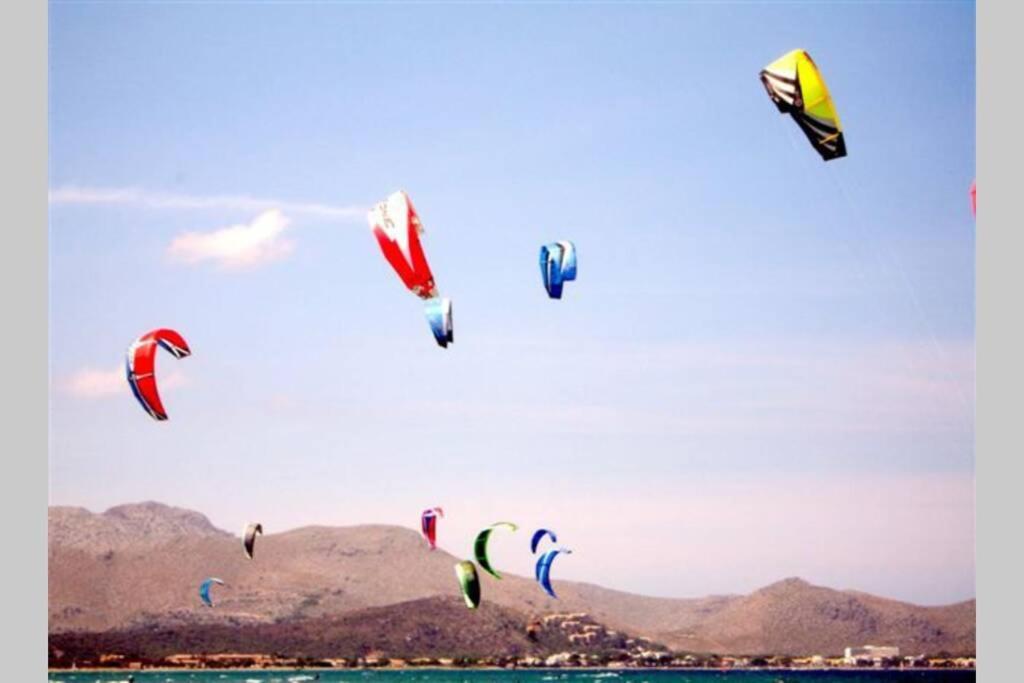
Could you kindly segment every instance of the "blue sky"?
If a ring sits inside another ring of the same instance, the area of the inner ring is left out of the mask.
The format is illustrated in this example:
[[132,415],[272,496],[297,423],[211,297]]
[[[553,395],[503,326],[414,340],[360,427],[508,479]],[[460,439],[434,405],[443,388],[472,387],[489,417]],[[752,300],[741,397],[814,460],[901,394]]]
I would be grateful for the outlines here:
[[[974,3],[545,5],[195,4],[50,3],[51,503],[103,508],[126,501],[155,499],[204,511],[227,529],[258,517],[269,531],[316,523],[391,522],[415,527],[420,508],[441,504],[448,511],[438,542],[456,554],[468,554],[475,529],[499,519],[551,526],[576,550],[562,576],[660,596],[745,591],[787,575],[934,604],[973,596],[974,228],[966,193],[974,174]],[[455,345],[436,348],[417,301],[388,269],[365,223],[365,209],[399,187],[409,192],[426,227],[425,246],[440,288],[454,303]],[[757,77],[760,67],[796,46],[809,50],[828,81],[845,129],[850,157],[824,164],[792,122],[772,107]],[[195,352],[188,360],[157,359],[169,423],[150,421],[119,376],[123,351],[137,335],[161,325],[181,331]],[[580,275],[559,302],[546,300],[537,266],[538,246],[556,238],[576,241]],[[528,554],[495,546],[496,557],[511,570],[530,571]]]

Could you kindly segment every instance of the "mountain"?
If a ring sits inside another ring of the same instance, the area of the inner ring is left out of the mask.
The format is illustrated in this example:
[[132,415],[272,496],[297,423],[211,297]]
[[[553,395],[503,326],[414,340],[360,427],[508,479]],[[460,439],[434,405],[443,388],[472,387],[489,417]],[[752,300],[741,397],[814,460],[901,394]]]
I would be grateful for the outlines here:
[[228,533],[218,529],[202,514],[153,502],[116,506],[99,515],[78,507],[50,507],[48,514],[49,541],[51,546],[70,547],[99,552],[130,546],[158,545],[181,536],[231,537]]
[[[163,633],[163,644],[170,648],[176,633],[179,646],[201,633],[203,642],[218,642],[226,625],[253,643],[278,641],[286,631],[296,634],[287,647],[312,646],[314,634],[326,630],[339,634],[330,642],[345,643],[344,632],[394,648],[387,640],[390,629],[409,638],[418,633],[405,616],[430,613],[438,630],[429,640],[434,656],[451,654],[446,648],[468,647],[462,629],[489,614],[511,630],[491,629],[485,647],[510,647],[520,642],[526,622],[543,615],[580,611],[614,632],[644,637],[677,650],[739,654],[838,654],[848,645],[895,644],[908,653],[975,652],[975,601],[940,607],[922,607],[851,591],[838,591],[790,578],[749,594],[689,599],[652,598],[575,582],[558,581],[559,601],[544,596],[532,579],[508,575],[500,582],[483,575],[485,610],[470,612],[461,605],[452,567],[457,558],[441,550],[427,551],[417,531],[395,526],[307,527],[259,538],[252,562],[243,555],[238,538],[216,528],[202,514],[154,503],[118,506],[99,515],[80,508],[51,507],[49,515],[49,626],[52,638],[68,642],[75,634],[107,632],[111,637]],[[207,608],[198,601],[197,588],[212,566],[227,585],[214,587],[215,610]],[[400,619],[370,638],[377,618]]]
[[[460,597],[433,597],[382,607],[368,608],[334,616],[289,620],[277,623],[224,623],[193,625],[187,629],[187,650],[206,653],[228,653],[249,652],[282,653],[304,659],[354,658],[381,655],[408,659],[444,656],[472,658],[542,656],[567,650],[595,653],[649,646],[607,629],[583,615],[561,615],[543,620],[527,620],[521,612],[485,602],[475,611],[468,611]],[[152,624],[95,633],[64,632],[50,635],[51,651],[60,653],[56,659],[67,664],[95,657],[99,653],[119,653],[134,658],[157,660],[183,651],[182,628],[167,624]]]
[[975,600],[942,607],[924,607],[851,591],[840,591],[812,585],[798,578],[790,578],[765,587],[748,595],[733,598],[718,611],[690,627],[657,634],[662,640],[679,649],[718,652],[771,653],[795,655],[815,653],[838,654],[846,645],[869,644],[895,644],[908,654],[948,652],[973,653],[975,645]]

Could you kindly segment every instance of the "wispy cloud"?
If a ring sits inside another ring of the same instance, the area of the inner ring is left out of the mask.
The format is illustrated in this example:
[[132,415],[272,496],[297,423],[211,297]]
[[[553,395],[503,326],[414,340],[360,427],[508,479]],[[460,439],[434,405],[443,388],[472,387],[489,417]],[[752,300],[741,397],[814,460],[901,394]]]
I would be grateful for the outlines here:
[[367,207],[286,201],[277,199],[244,195],[213,195],[209,196],[169,193],[126,187],[119,188],[89,187],[68,185],[51,189],[49,193],[49,203],[53,205],[121,205],[152,209],[198,210],[214,209],[256,212],[277,209],[287,214],[313,216],[338,220],[363,220]]
[[[81,399],[100,399],[117,395],[122,395],[129,390],[123,366],[110,370],[91,368],[84,368],[65,378],[61,383],[60,388],[64,394]],[[181,371],[173,370],[163,374],[160,378],[160,390],[178,388],[186,383],[185,375]]]
[[280,210],[272,209],[263,212],[247,224],[238,224],[203,232],[188,232],[176,237],[168,248],[168,253],[172,259],[191,265],[210,260],[227,269],[251,268],[282,259],[294,249],[294,243],[284,235],[291,222]]

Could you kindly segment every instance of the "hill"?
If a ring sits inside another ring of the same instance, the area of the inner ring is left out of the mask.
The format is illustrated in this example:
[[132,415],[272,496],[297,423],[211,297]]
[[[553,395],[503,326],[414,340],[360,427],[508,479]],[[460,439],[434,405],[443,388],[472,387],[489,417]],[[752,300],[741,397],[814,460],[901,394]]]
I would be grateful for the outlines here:
[[119,653],[131,658],[153,661],[184,651],[208,654],[248,652],[283,653],[301,659],[355,658],[379,655],[409,659],[445,656],[460,658],[547,656],[562,651],[597,653],[639,651],[656,645],[608,630],[584,615],[556,615],[543,619],[530,619],[513,609],[485,603],[476,611],[467,611],[461,598],[437,597],[355,611],[337,616],[287,620],[274,623],[208,623],[183,627],[169,623],[144,625],[95,633],[66,632],[50,635],[51,650],[65,663],[96,658],[101,653]]
[[[131,635],[149,642],[147,634],[173,634],[180,649],[191,637],[208,644],[227,636],[226,625],[249,640],[234,643],[283,642],[291,649],[313,648],[318,629],[338,634],[332,642],[397,647],[374,619],[394,619],[391,630],[425,644],[434,656],[453,654],[445,648],[471,647],[466,624],[485,622],[486,648],[520,647],[526,623],[549,613],[584,612],[610,630],[650,639],[677,650],[739,654],[839,654],[848,644],[881,643],[898,645],[907,653],[974,653],[975,601],[940,607],[923,607],[850,591],[839,591],[788,578],[747,595],[684,599],[652,598],[581,583],[558,581],[559,600],[549,599],[530,578],[507,575],[502,582],[483,576],[485,608],[475,613],[460,607],[460,599],[452,568],[457,558],[441,550],[429,552],[416,531],[395,526],[307,527],[261,537],[254,562],[244,557],[237,537],[215,528],[202,514],[154,503],[118,506],[99,515],[80,508],[52,507],[49,516],[49,626],[51,637],[67,642],[76,634]],[[227,585],[215,588],[216,609],[201,605],[195,591],[212,566]],[[416,640],[412,622],[402,620],[418,614],[437,630],[427,640]]]

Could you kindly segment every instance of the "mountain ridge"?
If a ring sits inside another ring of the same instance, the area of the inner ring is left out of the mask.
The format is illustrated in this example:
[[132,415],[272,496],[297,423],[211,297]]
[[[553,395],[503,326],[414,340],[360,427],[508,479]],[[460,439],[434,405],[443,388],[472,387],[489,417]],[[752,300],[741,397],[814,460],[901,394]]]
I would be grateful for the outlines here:
[[[217,528],[201,513],[151,502],[115,506],[102,513],[66,506],[50,507],[50,635],[150,628],[209,629],[228,623],[250,625],[255,633],[274,624],[325,621],[380,608],[426,600],[460,598],[452,567],[458,558],[441,549],[426,552],[422,537],[413,529],[381,524],[340,527],[309,525],[259,538],[254,562],[244,558],[238,538]],[[484,601],[524,620],[558,612],[585,612],[609,628],[662,643],[673,649],[716,653],[835,654],[847,646],[881,642],[895,644],[909,652],[974,652],[974,599],[930,608],[859,592],[817,586],[799,577],[787,577],[750,593],[688,598],[658,598],[605,588],[595,584],[557,581],[558,601],[547,597],[530,578],[507,574],[501,582],[482,575]],[[199,604],[195,590],[211,566],[228,585],[214,588],[214,611]],[[437,643],[462,642],[438,635]]]

